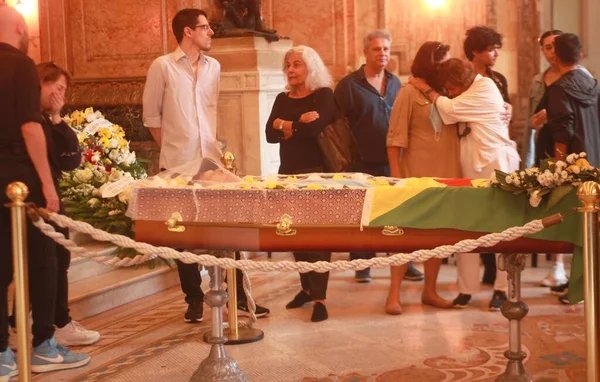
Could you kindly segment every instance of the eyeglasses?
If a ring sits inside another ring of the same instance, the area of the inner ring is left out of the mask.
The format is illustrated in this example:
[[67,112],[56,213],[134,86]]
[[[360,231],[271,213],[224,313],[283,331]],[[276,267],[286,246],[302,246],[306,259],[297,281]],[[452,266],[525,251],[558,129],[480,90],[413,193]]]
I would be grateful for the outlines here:
[[205,32],[211,29],[210,25],[208,24],[202,24],[200,25],[196,25],[193,27],[190,28],[196,30],[194,29],[200,28]]

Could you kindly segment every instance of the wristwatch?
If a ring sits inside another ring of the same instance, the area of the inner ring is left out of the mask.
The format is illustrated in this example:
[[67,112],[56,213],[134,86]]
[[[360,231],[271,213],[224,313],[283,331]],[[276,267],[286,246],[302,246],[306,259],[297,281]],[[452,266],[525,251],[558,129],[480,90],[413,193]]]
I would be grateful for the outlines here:
[[430,96],[428,95],[434,91],[433,88],[430,88],[424,92],[424,94],[426,97]]
[[283,119],[278,127],[279,130],[283,130],[284,128],[284,122],[285,122]]

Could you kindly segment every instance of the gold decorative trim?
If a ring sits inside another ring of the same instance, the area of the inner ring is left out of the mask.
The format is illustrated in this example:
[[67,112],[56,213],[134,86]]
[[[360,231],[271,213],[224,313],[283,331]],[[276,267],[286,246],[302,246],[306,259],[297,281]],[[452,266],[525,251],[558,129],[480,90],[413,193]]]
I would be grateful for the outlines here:
[[170,219],[169,219],[164,223],[167,227],[168,231],[173,232],[182,233],[180,232],[185,232],[186,228],[182,225],[178,224],[184,221],[183,220],[181,213],[177,212],[173,212]]
[[66,104],[70,106],[87,106],[91,105],[110,106],[115,106],[127,104],[141,105],[142,102],[145,80],[136,78],[135,79],[99,80],[85,80],[74,81],[70,86],[67,97]]
[[383,231],[382,229],[382,234],[386,236],[400,236],[404,234],[404,233],[403,229],[395,226],[384,226]]
[[281,218],[280,222],[276,225],[276,234],[280,236],[292,236],[296,234],[296,230],[291,227],[292,223],[292,219],[290,215],[284,214]]

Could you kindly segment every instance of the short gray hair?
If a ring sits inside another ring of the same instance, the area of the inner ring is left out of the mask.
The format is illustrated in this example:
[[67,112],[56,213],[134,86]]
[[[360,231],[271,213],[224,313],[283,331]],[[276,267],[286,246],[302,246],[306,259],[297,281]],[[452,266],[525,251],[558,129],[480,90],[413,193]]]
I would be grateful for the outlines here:
[[387,39],[390,43],[391,45],[392,40],[391,35],[386,30],[378,29],[380,30],[375,30],[366,35],[363,40],[363,46],[364,50],[368,49],[371,41],[378,38],[382,38]]
[[[311,91],[326,87],[331,87],[333,84],[332,76],[319,55],[313,48],[302,45],[301,45],[290,48],[286,53],[283,62],[283,72],[286,73],[286,62],[289,56],[294,53],[300,53],[304,62],[307,67],[307,77],[305,83],[307,89]],[[287,84],[285,89],[292,90],[292,88]]]

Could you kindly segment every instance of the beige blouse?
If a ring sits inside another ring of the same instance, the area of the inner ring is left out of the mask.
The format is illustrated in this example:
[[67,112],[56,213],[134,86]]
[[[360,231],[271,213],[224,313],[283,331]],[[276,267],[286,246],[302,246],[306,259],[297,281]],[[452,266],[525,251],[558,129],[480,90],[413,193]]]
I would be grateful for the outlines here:
[[399,160],[402,177],[426,177],[461,178],[460,151],[459,141],[456,125],[445,125],[437,138],[429,118],[431,109],[431,102],[417,89],[409,84],[400,89],[394,104],[390,119],[390,123],[387,138],[387,147],[402,147]]

